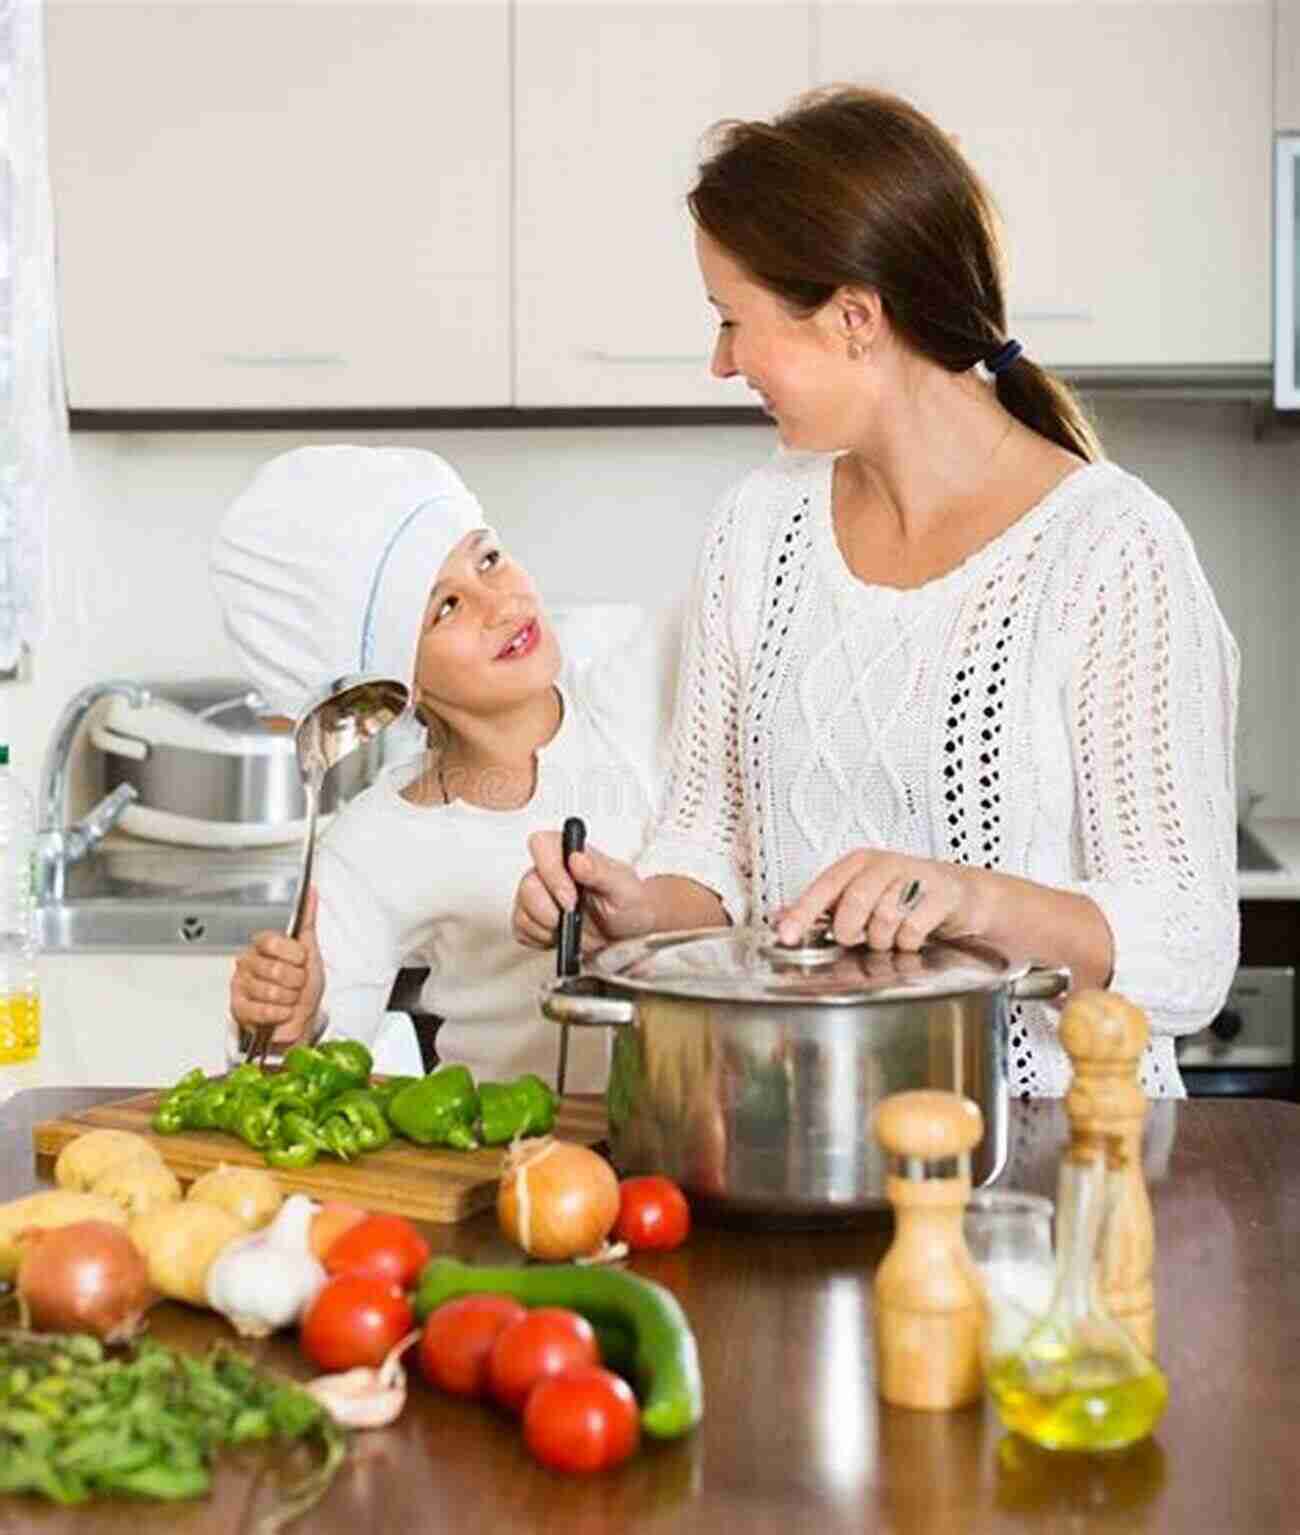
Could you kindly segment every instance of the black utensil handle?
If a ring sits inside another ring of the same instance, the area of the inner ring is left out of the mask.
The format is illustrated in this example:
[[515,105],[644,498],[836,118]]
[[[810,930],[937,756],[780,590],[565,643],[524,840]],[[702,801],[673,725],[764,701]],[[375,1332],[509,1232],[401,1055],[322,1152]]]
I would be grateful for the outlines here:
[[[579,886],[577,903],[574,910],[561,913],[557,945],[557,977],[562,978],[578,975],[580,969],[582,913],[581,908],[582,892]],[[585,823],[578,817],[569,817],[564,824],[562,834],[562,856],[567,873],[571,854],[584,850],[586,834]]]

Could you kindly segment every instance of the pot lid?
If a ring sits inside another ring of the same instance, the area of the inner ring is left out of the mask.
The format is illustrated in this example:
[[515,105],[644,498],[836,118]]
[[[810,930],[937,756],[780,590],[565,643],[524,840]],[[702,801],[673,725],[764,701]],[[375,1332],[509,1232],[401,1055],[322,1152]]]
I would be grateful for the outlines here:
[[663,933],[611,945],[591,958],[587,972],[622,989],[717,1001],[853,1004],[911,1001],[989,992],[1011,985],[1031,969],[1030,961],[1011,960],[996,950],[971,940],[930,942],[917,952],[875,951],[863,946],[844,948],[817,934],[805,948],[789,949],[779,944],[770,928],[756,926]]

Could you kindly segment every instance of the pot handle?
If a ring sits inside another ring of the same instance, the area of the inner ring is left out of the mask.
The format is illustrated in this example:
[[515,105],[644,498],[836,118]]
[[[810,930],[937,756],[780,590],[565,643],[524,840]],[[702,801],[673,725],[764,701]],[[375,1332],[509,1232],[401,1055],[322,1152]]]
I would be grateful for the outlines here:
[[1010,984],[1009,992],[1012,999],[1020,1001],[1042,1001],[1051,1000],[1061,996],[1069,990],[1072,978],[1069,968],[1032,965],[1026,973]]
[[623,1027],[633,1025],[636,1017],[635,1004],[625,999],[600,995],[584,989],[581,978],[561,978],[544,986],[539,995],[539,1002],[543,1015],[561,1027],[556,1079],[556,1093],[563,1096],[567,1071],[569,1031],[570,1026],[591,1027]]

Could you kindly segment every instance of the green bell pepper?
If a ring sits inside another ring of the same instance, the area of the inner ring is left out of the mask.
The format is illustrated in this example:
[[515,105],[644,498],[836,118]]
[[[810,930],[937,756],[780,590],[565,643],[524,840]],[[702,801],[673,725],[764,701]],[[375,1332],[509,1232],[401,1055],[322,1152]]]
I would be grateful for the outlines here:
[[301,1078],[307,1085],[311,1102],[317,1105],[347,1089],[352,1084],[348,1074],[338,1065],[315,1047],[296,1045],[286,1052],[283,1061],[283,1071],[288,1075]]
[[352,1039],[329,1040],[317,1048],[320,1056],[336,1067],[347,1079],[347,1086],[361,1088],[368,1084],[373,1065],[373,1058],[370,1051],[362,1042]]
[[408,1084],[393,1096],[388,1107],[388,1117],[395,1128],[408,1139],[427,1145],[445,1145],[467,1150],[478,1147],[473,1127],[479,1112],[479,1097],[469,1070],[460,1064],[439,1068],[425,1077]]
[[358,1154],[379,1150],[392,1140],[392,1132],[382,1106],[375,1096],[367,1089],[355,1088],[346,1091],[326,1104],[322,1109],[317,1120],[317,1129],[328,1140],[331,1135],[337,1134],[336,1121],[341,1118],[354,1134]]
[[280,1072],[270,1080],[266,1092],[267,1100],[280,1109],[296,1108],[309,1111],[319,1102],[314,1085],[306,1076]]
[[188,1128],[189,1102],[208,1081],[201,1069],[196,1068],[186,1074],[161,1099],[153,1117],[152,1128],[163,1134],[174,1134]]
[[186,1103],[186,1127],[194,1129],[213,1129],[221,1127],[219,1121],[227,1116],[227,1107],[236,1094],[223,1077],[207,1081]]
[[398,1075],[372,1081],[369,1090],[387,1115],[388,1108],[394,1096],[405,1087],[422,1079],[418,1077]]
[[327,1149],[324,1139],[308,1114],[290,1108],[278,1120],[275,1139],[265,1148],[266,1161],[272,1166],[288,1169],[295,1169],[310,1166],[315,1162],[321,1150]]
[[519,1137],[547,1134],[554,1126],[556,1101],[554,1093],[542,1079],[534,1074],[526,1074],[510,1083],[480,1083],[480,1131],[483,1142],[488,1145],[500,1145]]
[[276,1142],[280,1130],[281,1118],[276,1106],[267,1100],[252,1101],[245,1100],[240,1103],[231,1130],[246,1144],[255,1149],[264,1150]]

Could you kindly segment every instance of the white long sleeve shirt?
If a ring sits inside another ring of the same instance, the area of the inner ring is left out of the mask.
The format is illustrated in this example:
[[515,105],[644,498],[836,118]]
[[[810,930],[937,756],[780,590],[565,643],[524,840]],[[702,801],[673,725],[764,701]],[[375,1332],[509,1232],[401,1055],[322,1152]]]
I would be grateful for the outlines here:
[[[1220,1007],[1236,963],[1238,940],[1233,746],[1239,657],[1183,527],[1171,508],[1137,479],[1106,462],[1079,468],[1008,530],[942,577],[905,591],[859,581],[846,566],[832,528],[832,455],[783,455],[750,475],[723,501],[705,541],[686,636],[665,805],[639,871],[690,876],[717,892],[734,920],[766,920],[842,854],[862,846],[994,869],[1090,896],[1104,914],[1115,942],[1113,987],[1149,1011],[1153,1037],[1141,1067],[1149,1096],[1182,1095],[1171,1036],[1201,1028]],[[1068,1087],[1070,1066],[1056,1035],[1057,1012],[1045,1004],[1012,1004],[1007,1061],[1013,1091],[1054,1097]]]
[[[357,1038],[375,1047],[378,1067],[420,1071],[408,1024],[384,1012],[395,974],[403,964],[427,964],[431,971],[421,1003],[445,1020],[436,1041],[442,1061],[467,1064],[475,1074],[502,1080],[528,1070],[554,1081],[559,1030],[540,1016],[537,989],[555,973],[555,955],[522,948],[509,929],[514,893],[530,862],[527,840],[534,831],[559,829],[570,814],[585,819],[589,842],[616,857],[631,859],[641,850],[649,821],[655,725],[654,659],[635,644],[608,660],[565,670],[559,685],[565,709],[557,735],[537,753],[537,784],[531,801],[518,811],[491,811],[455,800],[449,805],[415,805],[400,793],[422,770],[423,758],[391,768],[339,813],[319,844],[315,877],[319,893],[318,936],[325,968],[328,1035]],[[573,1029],[566,1086],[572,1091],[604,1090],[609,1044],[605,1030]]]

